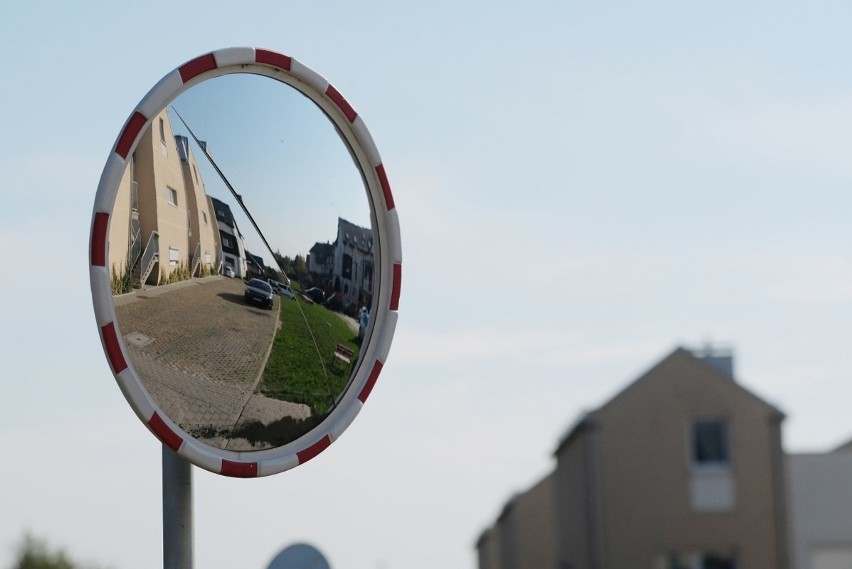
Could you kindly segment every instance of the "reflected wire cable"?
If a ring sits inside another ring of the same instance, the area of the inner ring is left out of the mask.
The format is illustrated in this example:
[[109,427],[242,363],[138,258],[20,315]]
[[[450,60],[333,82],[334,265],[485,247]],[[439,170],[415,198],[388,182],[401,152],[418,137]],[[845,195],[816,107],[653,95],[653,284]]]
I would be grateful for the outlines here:
[[[183,124],[192,137],[199,149],[200,149],[238,203],[270,253],[278,266],[279,270],[286,280],[288,285],[292,283],[280,263],[267,240],[243,202],[242,198],[236,191],[208,152],[205,144],[201,142],[174,106],[172,104],[171,108]],[[327,370],[316,339],[302,308],[297,301],[297,305],[309,332],[323,370],[333,409],[336,403],[333,395]]]

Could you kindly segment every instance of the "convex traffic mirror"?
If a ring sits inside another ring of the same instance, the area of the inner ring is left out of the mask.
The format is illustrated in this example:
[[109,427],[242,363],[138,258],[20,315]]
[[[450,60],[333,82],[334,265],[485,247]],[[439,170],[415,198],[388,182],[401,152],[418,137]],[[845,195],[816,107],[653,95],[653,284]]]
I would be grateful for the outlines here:
[[120,388],[142,422],[166,445],[195,465],[223,475],[249,477],[273,474],[305,462],[329,446],[351,423],[370,393],[386,359],[396,323],[401,277],[401,259],[398,220],[384,165],[362,119],[329,81],[292,58],[265,49],[234,48],[203,55],[170,72],[142,99],[118,135],[99,184],[92,221],[90,271],[96,318],[107,358]]

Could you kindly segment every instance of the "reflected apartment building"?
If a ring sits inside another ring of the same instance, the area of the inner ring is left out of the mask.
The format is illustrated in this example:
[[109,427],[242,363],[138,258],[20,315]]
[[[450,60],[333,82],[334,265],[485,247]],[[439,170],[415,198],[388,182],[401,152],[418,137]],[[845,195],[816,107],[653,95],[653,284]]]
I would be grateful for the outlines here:
[[187,139],[173,134],[168,114],[164,111],[153,119],[130,158],[120,184],[111,218],[109,236],[109,262],[114,281],[121,281],[120,293],[146,285],[162,284],[173,279],[179,270],[182,278],[195,277],[217,272],[220,264],[221,247],[208,196],[193,153]]
[[361,227],[339,217],[337,238],[334,244],[333,271],[333,286],[335,291],[341,294],[343,303],[352,302],[360,306],[371,307],[373,294],[373,267],[374,263],[372,230]]
[[599,408],[582,416],[557,444],[555,469],[532,488],[508,501],[494,525],[483,532],[477,542],[479,569],[786,569],[790,568],[786,470],[781,441],[782,412],[746,389],[734,379],[732,355],[718,352],[693,352],[678,348]]
[[323,243],[317,242],[309,251],[306,262],[308,272],[315,280],[315,282],[325,285],[325,283],[332,281],[336,247],[330,243]]
[[358,306],[371,307],[373,296],[374,241],[371,229],[358,226],[342,218],[338,218],[337,236],[333,244],[316,242],[310,250],[306,260],[308,271],[315,282],[320,283],[322,287],[333,290],[344,304],[352,303]]

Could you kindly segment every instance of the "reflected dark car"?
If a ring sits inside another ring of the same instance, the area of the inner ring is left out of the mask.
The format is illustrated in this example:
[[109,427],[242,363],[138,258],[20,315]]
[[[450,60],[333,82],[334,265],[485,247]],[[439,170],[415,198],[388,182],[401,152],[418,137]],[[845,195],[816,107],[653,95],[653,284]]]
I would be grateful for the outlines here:
[[342,310],[342,302],[338,294],[334,293],[325,300],[325,306],[331,310],[338,311]]
[[316,303],[323,304],[325,300],[325,294],[323,290],[317,287],[312,287],[305,291],[305,295],[309,298]]
[[244,300],[248,303],[257,304],[266,308],[271,309],[273,305],[273,292],[271,287],[268,283],[256,278],[252,278],[246,285],[244,295]]

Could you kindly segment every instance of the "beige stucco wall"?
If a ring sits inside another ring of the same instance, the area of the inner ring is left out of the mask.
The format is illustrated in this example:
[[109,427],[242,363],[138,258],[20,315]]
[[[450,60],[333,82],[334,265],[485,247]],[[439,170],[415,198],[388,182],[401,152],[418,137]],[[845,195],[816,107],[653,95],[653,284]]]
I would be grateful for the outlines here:
[[219,232],[218,222],[216,218],[214,207],[210,196],[206,194],[205,199],[208,210],[208,215],[210,216],[211,230],[213,235],[215,256],[214,255],[213,266],[214,271],[220,272],[222,268],[220,265],[220,261],[219,257],[222,253],[221,236]]
[[852,552],[852,465],[852,449],[848,448],[829,453],[791,455],[787,458],[791,519],[791,548],[796,569],[819,569],[816,562],[821,551],[832,549],[837,552]]
[[482,533],[477,543],[478,563],[479,569],[554,569],[553,544],[553,478],[552,473],[540,481],[527,491],[513,497],[506,505],[494,526]]
[[516,538],[514,543],[516,564],[513,569],[554,569],[553,520],[554,509],[553,490],[553,474],[550,474],[524,493],[515,499],[512,515],[516,522],[514,530]]
[[[780,442],[777,411],[680,349],[594,414],[599,453],[603,568],[620,569],[627,567],[652,568],[656,559],[673,551],[713,551],[738,554],[739,566],[769,569],[782,567],[778,553],[786,544],[776,525],[778,510],[775,500],[779,481],[773,465]],[[731,472],[734,481],[735,505],[731,511],[710,513],[695,512],[691,507],[690,484],[694,469],[690,459],[691,422],[700,418],[723,418],[728,421],[731,450]]]
[[[172,269],[169,264],[169,248],[176,247],[179,251],[179,262],[188,264],[190,259],[187,218],[188,202],[181,165],[167,113],[164,111],[153,119],[150,126],[143,135],[137,147],[135,155],[136,159],[135,171],[138,185],[140,222],[144,248],[153,230],[159,233],[159,266],[148,280],[148,284],[156,284],[158,280],[158,272],[168,274]],[[177,194],[177,206],[169,202],[167,188],[173,188]],[[163,118],[164,132],[164,143],[161,139],[159,122]]]
[[591,511],[597,504],[599,497],[597,490],[597,480],[589,477],[593,470],[589,461],[594,459],[594,433],[582,427],[574,430],[575,436],[562,443],[556,453],[557,467],[553,475],[554,517],[554,556],[557,567],[566,567],[589,568],[593,567],[592,554],[593,545],[591,541],[592,536],[597,534],[595,526],[596,522]]
[[[189,230],[188,249],[187,253],[190,264],[197,245],[201,243],[201,265],[207,265],[210,270],[215,264],[219,249],[217,249],[218,227],[207,196],[203,178],[197,164],[193,151],[190,146],[188,154],[188,163],[182,163],[183,178],[187,197],[187,208],[190,213],[191,223]],[[209,254],[210,264],[204,261]]]
[[501,558],[501,529],[498,527],[491,527],[484,531],[477,542],[477,547],[478,569],[503,569]]
[[113,209],[110,216],[108,237],[109,249],[108,264],[110,271],[121,277],[125,271],[129,248],[131,201],[131,180],[130,167],[125,170],[120,182]]

